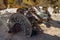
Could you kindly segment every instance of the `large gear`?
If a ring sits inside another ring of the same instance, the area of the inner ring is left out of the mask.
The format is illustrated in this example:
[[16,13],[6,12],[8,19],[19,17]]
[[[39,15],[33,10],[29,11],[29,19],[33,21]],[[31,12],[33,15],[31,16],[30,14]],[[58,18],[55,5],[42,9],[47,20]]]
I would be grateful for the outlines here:
[[16,23],[19,23],[21,28],[26,36],[30,37],[32,32],[32,26],[28,19],[27,20],[27,16],[26,18],[23,14],[17,13],[13,14],[10,18],[8,23],[9,27],[9,29],[13,27]]

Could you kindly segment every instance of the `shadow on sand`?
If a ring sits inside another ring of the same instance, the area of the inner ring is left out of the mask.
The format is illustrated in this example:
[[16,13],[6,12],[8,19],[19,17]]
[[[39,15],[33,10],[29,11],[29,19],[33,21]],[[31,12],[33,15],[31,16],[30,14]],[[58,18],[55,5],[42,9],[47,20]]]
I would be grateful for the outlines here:
[[54,20],[52,20],[47,23],[45,23],[46,27],[48,27],[48,28],[52,26],[58,28],[60,28],[60,21]]
[[43,34],[33,36],[29,38],[24,39],[24,37],[22,37],[22,39],[27,40],[60,40],[60,37],[56,36],[57,35],[53,36],[48,34],[43,33]]

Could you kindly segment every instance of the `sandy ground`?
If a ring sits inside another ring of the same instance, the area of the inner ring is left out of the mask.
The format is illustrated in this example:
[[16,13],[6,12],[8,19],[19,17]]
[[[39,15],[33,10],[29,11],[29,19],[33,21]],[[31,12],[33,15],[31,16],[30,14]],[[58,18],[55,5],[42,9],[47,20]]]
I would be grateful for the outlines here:
[[[60,40],[60,20],[57,19],[60,19],[60,16],[54,16],[56,15],[52,16],[52,19],[55,19],[49,22],[51,23],[48,23],[52,26],[48,27],[50,25],[45,26],[47,25],[42,24],[39,26],[43,29],[41,30],[44,30],[42,34],[40,34],[33,36],[29,38],[25,37],[22,32],[20,32],[14,35],[12,39],[13,40]],[[0,23],[0,40],[8,40],[9,36],[10,35],[6,32],[8,31],[6,20],[4,18],[0,19],[1,20],[3,21],[1,22]]]

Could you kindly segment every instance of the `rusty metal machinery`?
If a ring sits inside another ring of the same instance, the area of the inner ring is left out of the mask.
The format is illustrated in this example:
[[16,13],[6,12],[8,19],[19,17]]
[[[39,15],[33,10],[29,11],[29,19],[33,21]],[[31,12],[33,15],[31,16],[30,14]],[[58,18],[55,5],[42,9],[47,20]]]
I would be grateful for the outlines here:
[[[10,28],[13,28],[13,27],[17,23],[21,25],[21,29],[23,29],[23,30],[25,34],[29,34],[25,36],[29,36],[30,37],[32,33],[32,30],[35,30],[34,28],[38,28],[37,30],[39,29],[39,30],[42,30],[38,27],[38,24],[40,24],[43,23],[44,20],[46,22],[45,20],[50,21],[48,20],[50,18],[49,15],[47,13],[40,13],[40,12],[37,12],[37,14],[34,9],[24,8],[23,9],[20,8],[20,9],[18,9],[17,13],[11,15],[11,17],[9,18],[9,22],[8,22],[9,26],[8,26],[11,31],[11,29]],[[12,33],[14,33],[15,30],[13,29],[14,31]],[[25,16],[24,14],[26,14]],[[35,16],[37,16],[37,18]],[[34,16],[34,15],[36,15]],[[42,17],[44,17],[42,18]],[[37,19],[37,18],[39,18]],[[39,22],[41,22],[39,23]],[[29,26],[29,25],[31,25]],[[28,10],[29,9],[29,10]],[[27,11],[27,12],[26,12]],[[33,11],[34,11],[34,12]],[[25,12],[26,12],[26,13]],[[39,13],[39,14],[38,13]],[[22,23],[22,24],[21,23]]]

